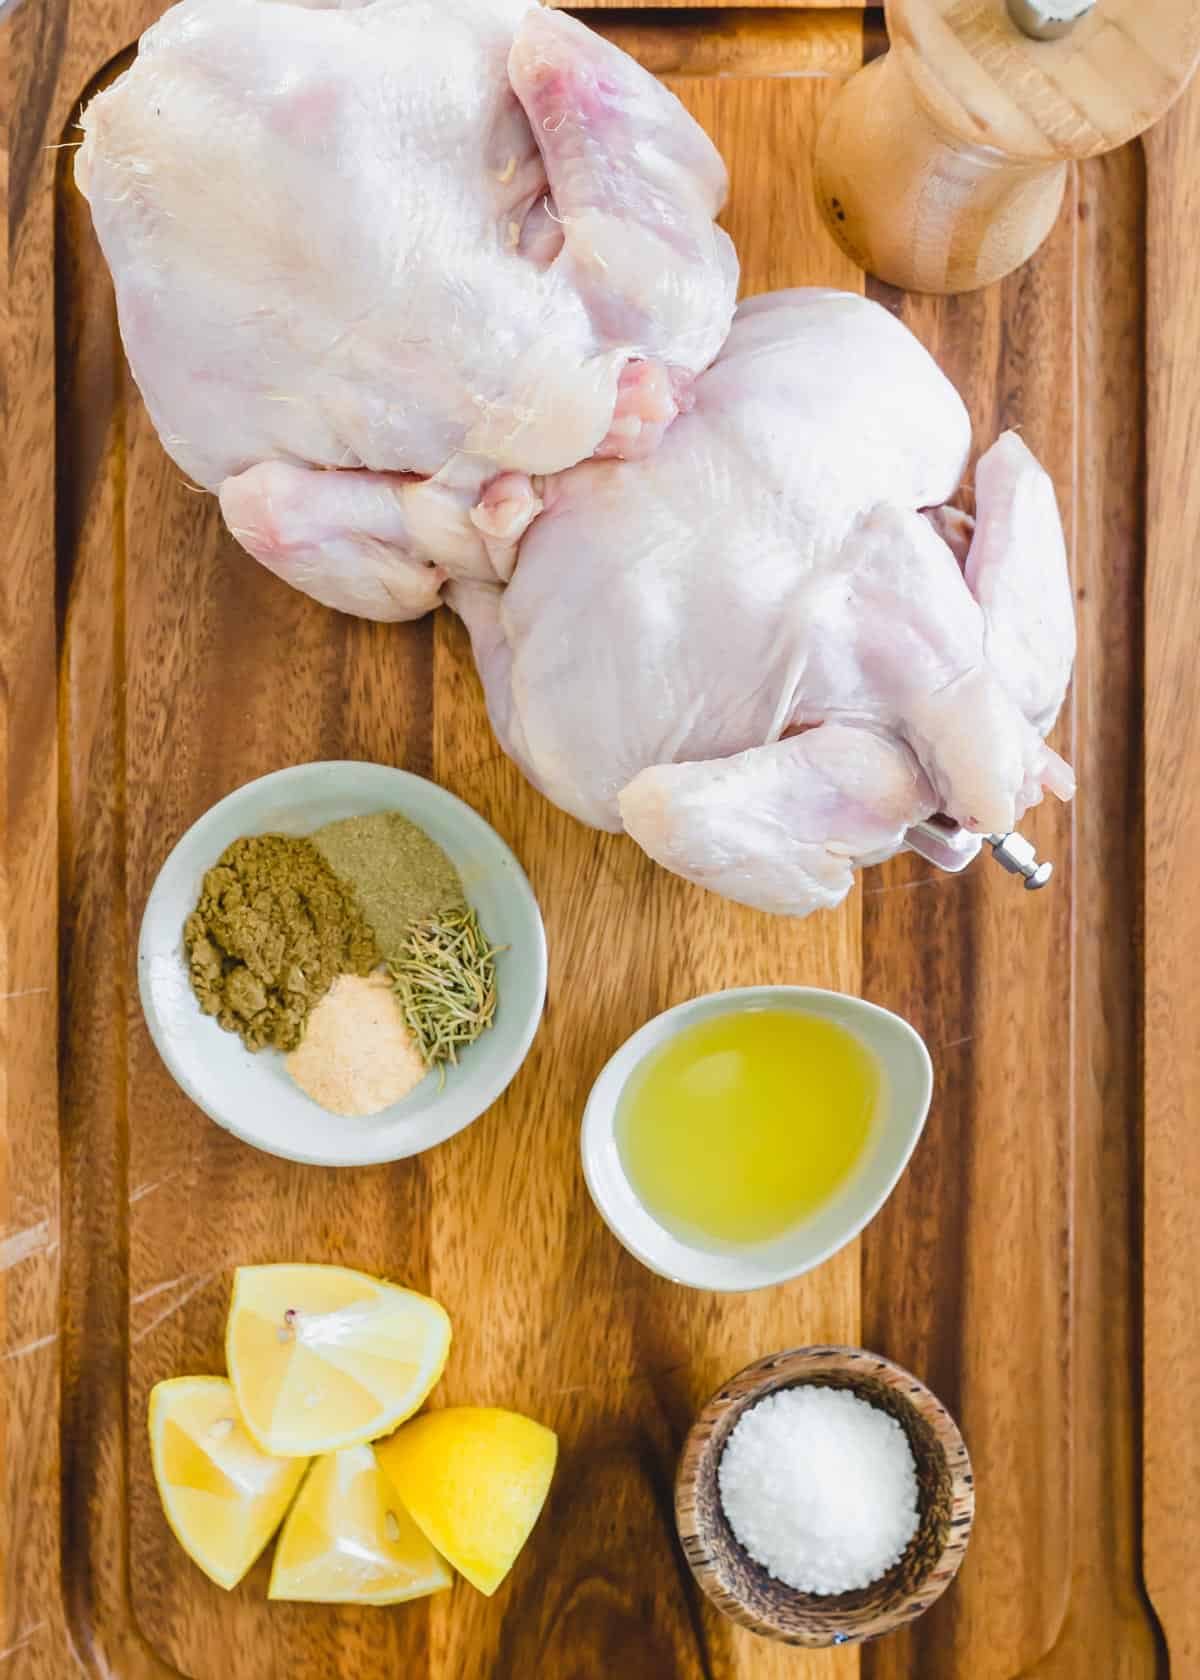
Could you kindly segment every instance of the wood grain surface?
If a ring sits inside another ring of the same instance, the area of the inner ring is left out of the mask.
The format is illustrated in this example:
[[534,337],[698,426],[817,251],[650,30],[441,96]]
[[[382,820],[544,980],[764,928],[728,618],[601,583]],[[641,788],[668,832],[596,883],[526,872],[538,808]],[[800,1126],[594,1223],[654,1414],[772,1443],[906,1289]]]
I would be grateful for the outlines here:
[[1191,252],[1200,215],[1200,90],[1194,89],[1149,141],[1150,207],[1147,316],[1149,360],[1147,570],[1145,605],[1145,949],[1144,1010],[1145,1190],[1142,1225],[1145,1257],[1144,1559],[1147,1587],[1180,1672],[1200,1672],[1200,1598],[1189,1562],[1200,1556],[1200,1437],[1194,1399],[1200,1391],[1200,924],[1200,873],[1195,842],[1200,815],[1200,699],[1195,650],[1200,618],[1200,573],[1182,561],[1181,549],[1200,516],[1194,449],[1200,432],[1200,394],[1194,377],[1200,313]]
[[[529,791],[490,736],[464,635],[448,616],[398,629],[336,619],[253,567],[162,453],[124,369],[105,277],[60,144],[80,94],[150,18],[151,0],[25,0],[0,28],[11,62],[5,485],[10,532],[3,579],[5,852],[0,891],[7,1184],[3,1256],[5,1487],[3,1672],[28,1680],[84,1675],[375,1680],[377,1676],[816,1680],[1188,1675],[1198,1629],[1186,1560],[1200,1551],[1188,1399],[1200,1370],[1189,1220],[1198,1185],[1194,1006],[1200,876],[1186,846],[1200,744],[1189,658],[1197,585],[1168,536],[1188,527],[1187,447],[1199,398],[1184,227],[1194,222],[1200,116],[1190,95],[1148,155],[1130,149],[1082,168],[1048,246],[1004,286],[949,303],[879,293],[927,341],[966,395],[981,445],[1015,422],[1053,471],[1072,536],[1081,628],[1080,671],[1057,744],[1075,757],[1085,792],[1073,810],[1042,807],[1028,826],[1060,875],[1038,898],[984,864],[956,879],[907,858],[872,873],[838,915],[785,924],[713,900],[655,870],[630,844],[583,830]],[[148,1043],[132,987],[132,939],[153,874],[183,827],[238,782],[278,765],[334,755],[374,758],[435,776],[492,820],[526,863],[546,914],[551,950],[550,1007],[532,1056],[498,1108],[442,1150],[390,1168],[327,1174],[260,1157],[206,1122],[176,1091]],[[262,1567],[231,1597],[204,1581],[168,1538],[149,1479],[144,1399],[159,1376],[216,1368],[232,1265],[275,1258],[344,1260],[432,1289],[455,1317],[456,1344],[438,1402],[487,1401],[525,1408],[561,1431],[564,1451],[550,1505],[510,1583],[490,1602],[461,1586],[442,1600],[385,1613],[264,1604]],[[775,978],[838,986],[900,1009],[926,1034],[939,1072],[936,1106],[909,1172],[862,1242],[794,1286],[731,1300],[677,1290],[639,1269],[594,1217],[577,1167],[577,1120],[590,1080],[618,1041],[657,1008],[711,986]],[[924,1377],[960,1421],[976,1466],[976,1533],[959,1581],[915,1627],[858,1653],[784,1651],[722,1621],[702,1601],[671,1538],[674,1457],[698,1406],[725,1376],[774,1348],[827,1340],[873,1345]],[[746,291],[807,282],[864,285],[818,225],[806,164],[816,123],[860,49],[851,15],[742,14],[734,26],[623,17],[605,25],[673,82],[728,157]],[[1141,1385],[1141,1054],[1145,1087],[1146,1422]],[[1142,830],[1142,554],[1147,555],[1145,784],[1155,823]],[[1140,959],[1144,831],[1146,984],[1144,1040]],[[1138,1534],[1161,1631],[1142,1592]]]
[[1069,161],[1096,156],[1126,143],[1156,122],[1186,85],[1200,56],[1200,9],[1190,0],[1109,0],[1088,10],[1060,40],[1035,42],[1012,23],[1003,0],[885,0],[894,66],[911,79],[920,101],[947,138],[990,148],[1006,159],[1034,162]]
[[[1052,239],[1034,261],[999,287],[948,303],[874,290],[895,303],[967,394],[982,442],[996,425],[1023,417],[1022,433],[1052,469],[1071,525],[1080,650],[1067,728],[1083,792],[1069,812],[1042,806],[1028,825],[1049,853],[1070,849],[1073,905],[1040,901],[1045,927],[1027,902],[970,903],[988,884],[976,874],[899,893],[865,890],[867,991],[921,1023],[940,1018],[941,1099],[931,1120],[935,1128],[866,1242],[864,1338],[919,1371],[962,1420],[981,1488],[973,1545],[955,1590],[922,1624],[873,1653],[877,1676],[1139,1676],[1166,1673],[1138,1580],[1139,1298],[1137,1082],[1140,798],[1142,521],[1143,173],[1140,152],[1130,148],[1083,167]],[[940,998],[901,952],[932,952],[932,972],[960,977]],[[906,1279],[939,1278],[936,1291],[911,1284],[898,1311],[888,1286],[897,1268]],[[931,876],[913,859],[886,866],[906,884]],[[1050,1042],[1074,1045],[1074,1056],[1035,1063]],[[1056,309],[1075,322],[1072,345],[1054,327]],[[1033,1298],[1046,1314],[1039,1330],[1025,1316]]]

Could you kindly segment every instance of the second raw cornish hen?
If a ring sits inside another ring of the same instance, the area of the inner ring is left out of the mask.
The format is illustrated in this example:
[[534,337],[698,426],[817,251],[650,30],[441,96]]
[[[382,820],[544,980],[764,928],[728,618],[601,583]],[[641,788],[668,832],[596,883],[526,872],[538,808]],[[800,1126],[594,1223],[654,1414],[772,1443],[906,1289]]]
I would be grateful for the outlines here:
[[115,282],[122,334],[134,373],[168,453],[201,485],[219,492],[228,524],[253,555],[315,594],[332,541],[339,542],[338,604],[377,619],[414,617],[435,603],[447,573],[506,576],[517,540],[539,506],[528,475],[552,473],[596,454],[630,459],[650,453],[727,335],[738,271],[730,240],[712,221],[725,196],[726,170],[711,143],[671,94],[630,58],[569,17],[510,0],[182,0],[143,36],[135,64],[86,108],[76,170]]
[[1073,608],[1062,533],[1051,482],[1015,434],[1006,432],[977,463],[975,523],[945,507],[967,465],[971,426],[959,396],[915,338],[883,309],[856,296],[817,290],[765,295],[741,306],[724,352],[698,383],[694,410],[676,422],[653,457],[640,463],[584,463],[545,487],[545,510],[527,534],[508,588],[453,583],[448,597],[469,625],[495,728],[507,750],[551,800],[595,827],[625,830],[664,866],[745,904],[794,915],[840,902],[857,867],[900,850],[912,825],[944,812],[971,834],[1010,830],[1045,788],[1070,798],[1074,779],[1044,738],[1061,707],[1074,656]]

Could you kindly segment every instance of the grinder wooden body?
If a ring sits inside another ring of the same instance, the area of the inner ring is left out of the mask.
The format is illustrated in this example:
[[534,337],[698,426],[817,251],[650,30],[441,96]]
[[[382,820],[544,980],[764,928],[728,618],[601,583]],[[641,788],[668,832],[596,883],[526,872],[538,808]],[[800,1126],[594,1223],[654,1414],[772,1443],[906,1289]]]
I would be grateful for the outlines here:
[[966,292],[998,280],[1025,261],[1040,245],[1057,217],[1069,163],[1102,154],[1133,139],[1160,118],[1186,85],[1200,56],[1200,0],[1101,0],[1057,40],[1032,40],[1013,21],[1004,0],[886,0],[889,53],[850,78],[823,123],[816,145],[814,183],[822,213],[839,244],[862,267],[884,280],[916,292]]

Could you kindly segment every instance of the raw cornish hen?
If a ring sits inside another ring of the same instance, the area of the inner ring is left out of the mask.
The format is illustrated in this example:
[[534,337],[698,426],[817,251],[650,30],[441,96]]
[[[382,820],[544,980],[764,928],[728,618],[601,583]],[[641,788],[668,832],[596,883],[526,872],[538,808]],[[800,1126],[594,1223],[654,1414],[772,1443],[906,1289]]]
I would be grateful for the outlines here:
[[[76,170],[116,285],[121,330],[134,373],[168,452],[201,485],[218,491],[230,527],[257,557],[316,594],[331,542],[338,543],[339,602],[376,618],[409,618],[433,606],[446,575],[507,576],[518,537],[538,509],[529,475],[553,473],[594,455],[633,458],[650,453],[727,335],[736,291],[736,256],[715,222],[727,182],[717,151],[671,94],[627,56],[570,18],[513,0],[182,0],[144,35],[135,65],[85,110]],[[287,542],[298,529],[323,551]]]
[[[841,901],[856,867],[896,852],[914,825],[940,811],[974,834],[1010,830],[1045,787],[1065,799],[1074,791],[1070,770],[1043,741],[1062,703],[1074,655],[1073,607],[1060,522],[1050,481],[1015,434],[1005,433],[977,464],[975,523],[941,506],[958,487],[967,459],[971,429],[961,400],[920,344],[885,310],[856,296],[818,290],[773,294],[742,304],[723,354],[697,384],[695,404],[645,462],[582,464],[551,481],[507,588],[458,581],[448,595],[469,626],[496,733],[525,772],[553,801],[595,827],[626,830],[658,861],[687,878],[749,905],[796,915]],[[963,847],[941,860],[961,867]]]

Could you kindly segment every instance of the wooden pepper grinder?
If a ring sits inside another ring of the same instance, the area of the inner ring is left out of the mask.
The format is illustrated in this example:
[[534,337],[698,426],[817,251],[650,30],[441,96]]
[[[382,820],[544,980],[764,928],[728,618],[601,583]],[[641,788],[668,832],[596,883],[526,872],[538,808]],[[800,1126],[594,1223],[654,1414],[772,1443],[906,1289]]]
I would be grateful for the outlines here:
[[817,137],[814,186],[829,228],[848,255],[871,274],[908,290],[937,293],[966,292],[996,281],[1026,261],[1051,230],[1063,197],[1068,163],[1101,154],[1132,140],[1159,119],[1187,84],[1200,54],[1200,0],[884,0],[891,50],[853,76],[833,104]]

